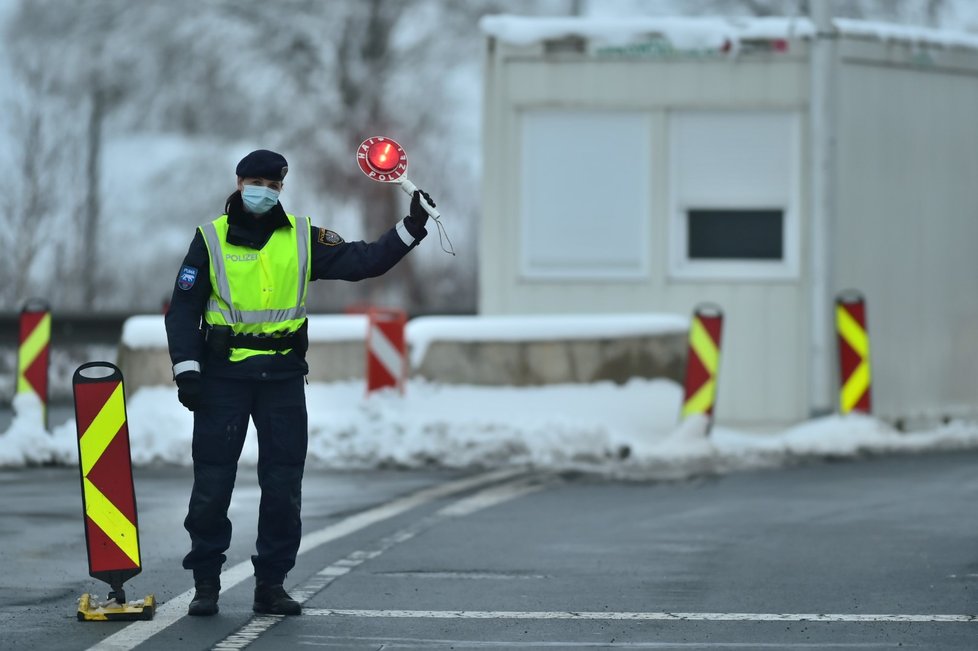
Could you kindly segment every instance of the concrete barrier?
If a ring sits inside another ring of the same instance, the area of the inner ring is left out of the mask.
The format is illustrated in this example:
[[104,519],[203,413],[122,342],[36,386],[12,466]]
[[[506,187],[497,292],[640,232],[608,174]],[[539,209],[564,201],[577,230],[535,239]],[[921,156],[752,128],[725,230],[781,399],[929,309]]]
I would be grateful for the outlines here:
[[633,377],[650,378],[660,377],[681,381],[685,359],[685,342],[688,318],[666,314],[619,314],[615,315],[565,315],[420,317],[409,321],[406,331],[410,349],[412,375],[440,382],[491,385],[523,386],[560,383],[586,383],[606,380],[622,383]]
[[[362,315],[316,315],[309,318],[310,347],[307,354],[310,370],[308,377],[310,382],[328,382],[357,379],[364,377],[365,353],[364,344],[368,320]],[[127,392],[131,394],[138,388],[144,386],[173,386],[171,363],[168,350],[163,316],[132,316],[124,324],[118,354],[118,365],[124,374]]]
[[[359,340],[319,342],[311,343],[307,358],[310,368],[308,378],[310,382],[327,382],[358,379],[364,376],[365,355],[363,338]],[[167,348],[135,348],[121,342],[118,353],[118,364],[124,375],[127,389],[130,393],[140,386],[173,385],[172,369]]]
[[[408,321],[406,332],[411,376],[444,383],[511,386],[608,381],[622,383],[631,378],[667,378],[681,383],[685,365],[687,318],[678,315],[608,315],[419,317]],[[367,319],[362,315],[316,315],[310,317],[309,382],[327,382],[364,378]],[[133,316],[125,322],[117,360],[126,380],[128,394],[143,386],[173,386],[162,316]]]
[[412,375],[439,382],[463,384],[521,386],[563,383],[587,383],[601,381],[625,382],[634,377],[647,378],[661,377],[681,382],[685,355],[685,336],[681,334],[659,334],[619,339],[506,342],[437,341],[430,344],[418,367],[412,369]]

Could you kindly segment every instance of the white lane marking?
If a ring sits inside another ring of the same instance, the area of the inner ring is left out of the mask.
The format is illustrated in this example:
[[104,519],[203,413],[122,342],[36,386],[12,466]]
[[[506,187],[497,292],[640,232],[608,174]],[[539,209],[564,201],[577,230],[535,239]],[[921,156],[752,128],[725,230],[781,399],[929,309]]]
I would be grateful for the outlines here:
[[[298,553],[303,554],[330,541],[337,539],[435,500],[487,484],[508,479],[525,471],[519,469],[503,469],[439,484],[367,510],[303,536]],[[158,607],[153,620],[134,622],[89,648],[89,651],[129,651],[171,625],[184,616],[194,593],[193,588],[170,599]],[[250,558],[222,572],[222,594],[254,575]]]
[[381,573],[384,577],[395,578],[428,579],[477,580],[506,581],[539,580],[549,578],[544,574],[535,574],[477,571],[389,571]]
[[535,483],[531,480],[523,479],[489,488],[467,497],[458,500],[442,508],[436,513],[436,517],[463,517],[484,509],[488,508],[544,488],[545,484]]
[[444,647],[455,649],[501,648],[506,649],[518,648],[595,649],[599,648],[646,649],[678,649],[683,648],[702,649],[709,648],[732,649],[824,649],[893,649],[892,642],[778,642],[713,642],[705,641],[695,642],[645,641],[631,642],[614,640],[607,642],[557,641],[552,640],[534,641],[471,640],[467,639],[388,637],[374,636],[300,635],[297,644],[305,646],[350,648],[352,643],[371,643],[379,649],[393,648],[404,649],[416,648],[430,651],[435,648]]
[[284,616],[278,615],[255,615],[246,625],[240,628],[233,634],[212,648],[219,649],[237,649],[246,647],[255,640],[266,630]]
[[[432,501],[487,484],[508,479],[525,472],[521,469],[503,469],[434,486],[350,517],[340,522],[303,536],[298,553],[300,555],[321,545],[359,530],[380,521],[385,520]],[[241,564],[251,568],[250,560]]]
[[[411,539],[439,522],[449,518],[466,516],[478,511],[544,488],[544,484],[521,478],[509,483],[490,487],[470,496],[461,499],[440,509],[435,513],[389,535],[379,541],[374,549],[353,551],[346,557],[335,562],[321,570],[304,584],[291,590],[291,596],[300,603],[304,603],[339,577],[345,575],[357,566],[380,555],[394,546]],[[243,649],[278,622],[278,618],[266,618],[261,621],[255,618],[212,647],[212,651],[227,651]]]
[[364,610],[324,609],[308,608],[302,612],[312,616],[339,616],[369,618],[422,618],[445,619],[524,619],[547,620],[616,620],[639,621],[739,621],[844,622],[978,622],[978,615],[925,614],[811,614],[672,612],[641,612],[603,611],[591,612],[553,611],[444,611],[422,610]]

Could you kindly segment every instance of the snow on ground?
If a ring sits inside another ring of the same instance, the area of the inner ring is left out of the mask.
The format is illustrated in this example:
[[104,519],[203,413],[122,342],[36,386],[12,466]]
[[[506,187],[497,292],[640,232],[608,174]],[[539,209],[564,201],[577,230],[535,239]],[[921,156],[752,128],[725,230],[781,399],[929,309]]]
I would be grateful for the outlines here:
[[[978,448],[978,423],[957,421],[930,431],[898,432],[881,420],[862,415],[817,418],[779,432],[749,432],[716,425],[707,435],[705,418],[678,420],[683,389],[673,381],[634,379],[622,386],[609,382],[521,387],[453,385],[415,379],[408,382],[403,395],[391,389],[366,396],[364,381],[309,384],[306,389],[309,415],[309,466],[326,468],[419,467],[433,466],[457,468],[520,465],[559,470],[572,469],[638,479],[670,479],[794,463],[811,458],[844,458],[873,454],[922,452],[932,450]],[[427,317],[409,320],[406,330],[414,365],[431,339],[527,340],[618,336],[680,331],[688,326],[687,318],[669,314],[565,315],[558,317]],[[174,386],[140,388],[126,402],[133,463],[191,465],[192,415],[179,404]],[[74,420],[44,432],[39,401],[31,394],[19,394],[13,401],[15,416],[6,432],[0,434],[0,468],[47,464],[77,465],[77,434]],[[318,315],[309,318],[311,340],[364,339],[368,319],[362,315]],[[122,340],[128,347],[166,348],[165,332],[160,314],[132,317],[124,325]],[[257,435],[251,426],[241,460],[244,465],[257,464]]]
[[[554,385],[531,388],[462,386],[410,380],[403,395],[389,389],[366,397],[362,381],[308,385],[307,392],[309,415],[309,467],[342,469],[382,467],[493,467],[523,465],[555,470],[573,469],[635,479],[677,479],[697,475],[785,465],[812,458],[840,458],[889,453],[910,453],[978,447],[978,423],[956,422],[928,431],[901,433],[872,417],[858,415],[821,417],[777,433],[757,433],[716,427],[706,436],[705,420],[694,418],[678,423],[682,389],[672,381],[635,379],[622,386],[611,383]],[[138,390],[126,403],[134,465],[191,464],[192,415],[178,403],[174,387],[149,387]],[[31,394],[20,394],[14,399],[15,418],[5,433],[0,434],[0,467],[77,463],[77,433],[73,419],[47,434],[41,426],[40,404]],[[252,426],[241,458],[245,466],[257,462],[256,436]]]

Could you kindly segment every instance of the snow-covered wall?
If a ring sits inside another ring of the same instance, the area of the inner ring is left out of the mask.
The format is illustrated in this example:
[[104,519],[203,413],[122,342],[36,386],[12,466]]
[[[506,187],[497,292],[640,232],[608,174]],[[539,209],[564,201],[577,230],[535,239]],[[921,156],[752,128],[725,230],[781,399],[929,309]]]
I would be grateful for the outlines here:
[[[410,375],[446,383],[515,386],[610,381],[622,383],[633,377],[681,380],[684,369],[688,318],[671,314],[589,315],[478,317],[418,317],[407,322],[405,333]],[[307,354],[311,382],[330,382],[364,378],[368,318],[362,315],[314,315],[309,318],[310,347]],[[132,316],[124,325],[118,358],[130,395],[142,386],[168,386],[173,383],[162,316]]]

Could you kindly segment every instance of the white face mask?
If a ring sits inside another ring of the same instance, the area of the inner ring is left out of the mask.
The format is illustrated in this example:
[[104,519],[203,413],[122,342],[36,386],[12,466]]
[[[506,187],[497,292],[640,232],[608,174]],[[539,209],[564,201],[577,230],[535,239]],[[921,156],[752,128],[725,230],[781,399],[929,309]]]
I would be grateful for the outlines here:
[[253,214],[263,214],[275,206],[278,202],[279,192],[268,187],[257,185],[245,185],[241,192],[243,202],[246,209]]

